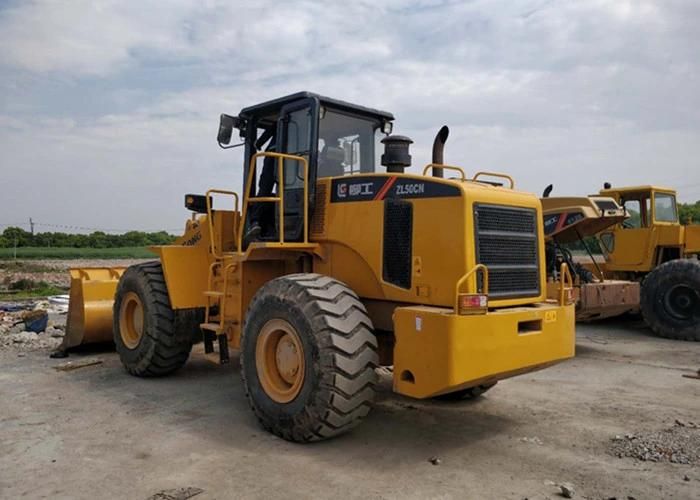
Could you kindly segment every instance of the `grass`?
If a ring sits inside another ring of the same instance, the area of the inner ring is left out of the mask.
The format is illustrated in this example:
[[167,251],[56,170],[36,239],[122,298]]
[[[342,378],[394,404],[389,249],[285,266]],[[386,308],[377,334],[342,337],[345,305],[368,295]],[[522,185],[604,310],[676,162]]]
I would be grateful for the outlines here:
[[[98,259],[151,258],[155,255],[145,247],[100,248],[81,248],[59,247],[20,247],[16,249],[16,255],[17,259]],[[0,248],[0,260],[14,260],[15,248]]]

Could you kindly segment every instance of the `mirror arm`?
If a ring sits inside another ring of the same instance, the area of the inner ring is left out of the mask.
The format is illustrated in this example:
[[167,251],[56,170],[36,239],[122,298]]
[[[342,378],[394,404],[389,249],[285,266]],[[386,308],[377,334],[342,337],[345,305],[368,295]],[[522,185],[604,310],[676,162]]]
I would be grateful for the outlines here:
[[222,149],[229,149],[239,147],[245,145],[245,141],[240,143],[232,145],[227,145],[229,146],[224,145],[220,142],[218,142],[219,147]]

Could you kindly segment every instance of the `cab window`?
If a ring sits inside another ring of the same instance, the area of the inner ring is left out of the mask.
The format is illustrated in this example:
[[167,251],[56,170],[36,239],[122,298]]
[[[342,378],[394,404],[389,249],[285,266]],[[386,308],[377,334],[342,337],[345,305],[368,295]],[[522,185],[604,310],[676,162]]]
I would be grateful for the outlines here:
[[654,198],[654,217],[656,221],[665,222],[678,222],[675,198],[673,195],[662,193],[655,193]]
[[[308,162],[309,157],[311,130],[311,115],[310,110],[305,108],[289,113],[287,123],[285,151],[288,154],[305,157]],[[288,188],[294,187],[299,188],[303,187],[303,169],[299,161],[285,160],[284,173],[284,185]]]
[[624,200],[623,205],[630,217],[623,222],[623,227],[628,228],[638,228],[642,227],[642,213],[640,201],[636,199],[631,200]]
[[318,178],[331,177],[373,172],[375,171],[375,133],[380,124],[377,120],[349,114],[334,110],[326,107],[321,113],[319,122],[318,161]]

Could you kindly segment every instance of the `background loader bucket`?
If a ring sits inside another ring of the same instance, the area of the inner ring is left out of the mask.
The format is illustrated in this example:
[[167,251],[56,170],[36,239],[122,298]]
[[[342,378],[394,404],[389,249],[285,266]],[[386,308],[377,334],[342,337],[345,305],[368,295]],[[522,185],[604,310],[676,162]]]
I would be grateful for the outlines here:
[[112,309],[118,281],[126,268],[121,267],[103,268],[70,268],[71,279],[69,307],[66,328],[66,334],[59,349],[63,351],[79,345],[112,341],[113,337],[113,313]]

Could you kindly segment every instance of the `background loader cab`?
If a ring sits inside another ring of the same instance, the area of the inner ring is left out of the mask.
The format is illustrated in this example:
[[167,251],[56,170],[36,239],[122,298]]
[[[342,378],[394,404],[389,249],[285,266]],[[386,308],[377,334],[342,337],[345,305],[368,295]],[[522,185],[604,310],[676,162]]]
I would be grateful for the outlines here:
[[606,266],[610,271],[636,273],[647,273],[662,263],[700,252],[700,226],[682,226],[679,222],[675,191],[671,189],[649,186],[615,188],[607,187],[599,192],[603,196],[610,196],[626,209],[629,218],[612,229],[601,233],[600,238],[602,248],[607,254]]

